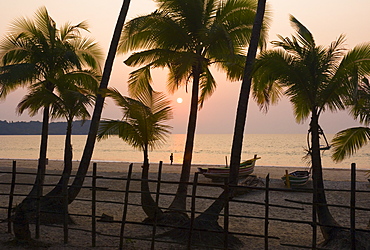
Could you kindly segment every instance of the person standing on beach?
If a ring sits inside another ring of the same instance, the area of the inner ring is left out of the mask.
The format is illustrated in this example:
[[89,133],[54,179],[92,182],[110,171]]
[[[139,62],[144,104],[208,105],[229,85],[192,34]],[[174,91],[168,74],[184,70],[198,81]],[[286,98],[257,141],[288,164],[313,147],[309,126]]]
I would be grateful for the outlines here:
[[170,165],[172,165],[173,161],[173,153],[171,153],[170,156]]

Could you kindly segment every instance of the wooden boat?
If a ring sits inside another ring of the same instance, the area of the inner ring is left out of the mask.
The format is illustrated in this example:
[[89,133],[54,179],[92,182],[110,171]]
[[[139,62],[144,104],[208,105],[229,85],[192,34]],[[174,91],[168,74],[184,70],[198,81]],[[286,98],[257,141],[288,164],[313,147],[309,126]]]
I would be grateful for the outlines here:
[[[216,167],[214,168],[198,168],[199,172],[208,178],[215,179],[227,178],[229,177],[230,169],[229,167]],[[254,158],[253,158],[240,163],[239,172],[239,177],[243,177],[252,174],[254,170],[256,160],[260,159],[260,157],[256,157],[258,156],[256,154]]]
[[289,185],[288,184],[286,180],[287,176],[289,179],[289,184],[292,185],[303,185],[307,183],[310,176],[310,172],[308,171],[295,171],[281,177],[285,184],[285,185]]

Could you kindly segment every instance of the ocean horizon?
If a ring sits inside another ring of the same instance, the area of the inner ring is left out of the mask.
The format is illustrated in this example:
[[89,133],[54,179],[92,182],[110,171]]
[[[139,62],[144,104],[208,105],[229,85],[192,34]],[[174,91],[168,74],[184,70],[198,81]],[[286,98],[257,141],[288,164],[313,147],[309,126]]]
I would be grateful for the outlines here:
[[[242,161],[251,158],[256,154],[261,158],[256,165],[260,166],[299,167],[308,168],[309,164],[303,158],[307,149],[306,134],[245,134],[242,155]],[[233,134],[196,134],[192,163],[195,165],[225,165],[229,163]],[[38,159],[40,140],[40,135],[0,135],[1,144],[0,149],[0,158],[5,159]],[[97,142],[93,154],[92,161],[123,162],[142,162],[143,157],[141,152],[133,148],[121,140],[117,137],[111,137],[111,138]],[[171,134],[168,138],[165,144],[149,153],[149,162],[156,163],[160,161],[169,163],[170,154],[174,153],[174,164],[181,164],[182,160],[186,135],[184,134]],[[356,163],[357,169],[370,169],[370,145],[367,145],[361,149],[352,157],[340,163],[334,163],[331,159],[331,150],[322,151],[322,160],[324,168],[340,168],[349,169],[352,163]],[[62,160],[64,151],[64,135],[49,135],[48,150],[47,157],[52,160]],[[87,135],[72,135],[73,153],[73,161],[80,161]],[[334,135],[330,134],[327,137],[329,142]]]

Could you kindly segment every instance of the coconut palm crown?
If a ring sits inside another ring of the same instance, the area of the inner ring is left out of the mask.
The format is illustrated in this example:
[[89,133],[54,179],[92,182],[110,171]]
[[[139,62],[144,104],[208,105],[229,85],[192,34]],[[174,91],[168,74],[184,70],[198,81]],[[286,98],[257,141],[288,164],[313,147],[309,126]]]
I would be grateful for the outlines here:
[[36,13],[34,20],[26,18],[20,18],[15,20],[11,27],[11,31],[3,39],[0,44],[0,57],[1,61],[0,76],[0,97],[4,99],[9,92],[21,86],[29,86],[30,84],[47,85],[52,90],[58,79],[62,77],[67,73],[85,68],[99,70],[99,63],[101,56],[101,51],[97,44],[91,39],[81,36],[80,30],[87,30],[88,27],[86,22],[82,22],[76,25],[72,25],[67,23],[58,29],[55,22],[49,15],[45,7],[41,7]]
[[144,165],[149,165],[148,152],[165,142],[166,137],[170,132],[171,127],[163,123],[172,118],[172,109],[170,105],[170,101],[166,98],[164,94],[159,92],[143,92],[134,99],[126,96],[122,96],[117,89],[112,88],[106,92],[106,95],[112,98],[119,107],[121,108],[124,115],[121,120],[105,120],[100,123],[98,138],[99,140],[107,138],[111,136],[117,136],[133,147],[141,150],[144,154]]

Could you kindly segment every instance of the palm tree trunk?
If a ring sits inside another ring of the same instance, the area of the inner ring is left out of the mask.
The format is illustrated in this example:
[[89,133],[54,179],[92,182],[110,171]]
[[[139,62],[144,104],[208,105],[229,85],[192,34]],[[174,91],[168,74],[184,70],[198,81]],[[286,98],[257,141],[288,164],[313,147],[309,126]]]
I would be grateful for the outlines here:
[[[88,136],[83,153],[76,176],[69,191],[69,199],[71,203],[77,196],[81,189],[87,172],[89,167],[96,140],[96,137],[102,112],[105,98],[98,93],[97,97],[91,122]],[[102,90],[107,88],[109,81],[118,45],[123,26],[126,18],[130,3],[130,0],[124,0],[121,9],[116,25],[103,71],[102,79],[99,87],[101,91]]]
[[148,150],[146,145],[146,149],[144,151],[144,164],[142,168],[141,193],[141,202],[142,208],[148,217],[145,221],[149,222],[153,222],[156,220],[160,220],[163,216],[163,212],[158,207],[158,206],[152,197],[150,193],[150,190],[148,182],[149,169]]
[[236,185],[238,180],[238,175],[242,149],[244,132],[247,114],[250,91],[252,79],[252,69],[255,59],[257,52],[258,44],[260,39],[260,35],[265,11],[266,0],[259,0],[251,36],[251,40],[249,45],[241,88],[239,98],[235,123],[233,140],[232,144],[230,166],[230,184]]
[[339,225],[335,220],[330,212],[328,207],[324,188],[324,184],[322,170],[322,165],[320,153],[319,132],[319,128],[318,117],[316,110],[312,110],[312,116],[310,125],[311,137],[311,143],[312,147],[311,151],[312,167],[313,174],[312,176],[313,180],[313,184],[315,188],[317,193],[316,192],[314,203],[318,204],[317,207],[317,211],[319,223],[326,226],[320,226],[320,228],[325,240],[331,239],[332,233],[336,228],[332,228]]
[[46,171],[46,160],[47,146],[48,136],[49,114],[49,106],[44,107],[43,116],[42,131],[40,149],[40,153],[39,157],[37,173],[35,182],[30,192],[26,198],[17,206],[15,210],[15,214],[13,220],[13,229],[16,240],[25,241],[29,241],[31,238],[31,233],[29,227],[29,223],[32,217],[32,212],[36,211],[36,200],[35,198],[37,194],[42,195],[42,185],[44,184],[44,180]]
[[188,122],[187,135],[184,153],[183,163],[181,172],[180,181],[175,197],[170,206],[170,209],[182,210],[186,210],[186,201],[187,189],[188,185],[185,182],[189,182],[191,167],[192,155],[193,151],[195,134],[198,109],[199,84],[200,76],[200,71],[199,67],[193,66],[193,81],[191,102],[189,118]]
[[[67,127],[65,140],[64,161],[64,167],[62,175],[63,176],[67,175],[66,181],[68,182],[69,179],[72,171],[72,163],[73,153],[71,140],[72,132],[72,120],[68,120],[67,123]],[[58,184],[47,194],[46,193],[46,197],[51,197],[60,195],[62,191],[63,183],[63,178],[62,176],[59,180]]]
[[40,150],[38,162],[37,174],[34,186],[33,187],[29,194],[29,196],[36,195],[37,191],[39,187],[42,193],[42,186],[44,182],[46,170],[47,148],[48,139],[49,117],[49,107],[47,106],[48,107],[44,107],[43,114],[43,118],[41,136]]
[[[48,224],[63,224],[63,216],[55,216],[55,213],[61,213],[65,212],[63,209],[63,202],[62,189],[64,182],[64,177],[66,173],[67,177],[65,181],[68,183],[69,178],[72,171],[72,156],[73,156],[71,140],[72,130],[72,120],[67,120],[67,126],[65,142],[64,160],[64,164],[63,175],[59,180],[57,185],[47,194],[41,198],[40,203],[40,210],[47,212],[43,213],[42,214],[40,222]],[[73,221],[70,217],[69,222]]]

